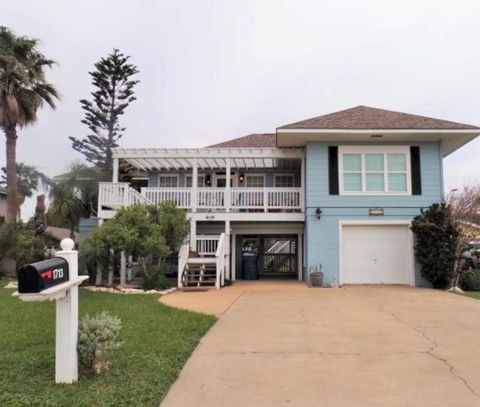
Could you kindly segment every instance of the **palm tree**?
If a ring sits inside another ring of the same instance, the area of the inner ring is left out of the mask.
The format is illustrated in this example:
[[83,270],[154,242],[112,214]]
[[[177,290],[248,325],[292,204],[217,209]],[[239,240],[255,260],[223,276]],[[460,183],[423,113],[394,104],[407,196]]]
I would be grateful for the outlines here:
[[[55,109],[55,101],[58,97],[58,93],[54,86],[46,81],[45,69],[53,65],[54,61],[46,58],[38,49],[38,40],[23,36],[17,36],[10,30],[5,27],[0,27],[0,128],[4,131],[6,138],[7,200],[7,221],[15,223],[17,218],[17,187],[16,164],[16,143],[18,138],[17,129],[36,122],[38,109],[46,103],[51,107]],[[1,259],[1,267],[7,276],[15,276],[16,258],[15,248],[11,248]]]
[[50,188],[50,193],[51,203],[48,212],[48,222],[67,226],[70,230],[70,235],[73,239],[75,231],[78,229],[79,223],[81,218],[88,217],[92,215],[96,215],[96,205],[98,198],[98,183],[102,174],[97,171],[82,164],[74,163],[70,166],[69,172],[61,177],[57,182],[53,183]]
[[[21,162],[16,162],[17,188],[18,195],[17,200],[17,205],[18,217],[20,217],[20,207],[24,204],[25,198],[33,196],[34,192],[38,190],[40,186],[47,192],[52,182],[49,177],[34,167],[25,164]],[[8,185],[7,180],[7,171],[5,167],[1,168],[2,174],[0,180],[0,185]]]
[[53,65],[54,61],[46,58],[38,49],[38,40],[23,36],[17,36],[10,30],[5,27],[0,27],[0,126],[6,135],[7,191],[7,221],[15,222],[17,217],[17,194],[16,153],[17,129],[34,123],[37,119],[37,112],[46,102],[51,108],[55,108],[55,100],[59,97],[57,91],[53,85],[47,82],[45,75],[45,69]]

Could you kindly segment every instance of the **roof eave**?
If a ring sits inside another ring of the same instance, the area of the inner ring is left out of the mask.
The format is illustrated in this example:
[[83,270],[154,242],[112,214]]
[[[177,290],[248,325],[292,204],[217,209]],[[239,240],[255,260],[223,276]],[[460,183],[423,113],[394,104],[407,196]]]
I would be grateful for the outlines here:
[[344,142],[352,143],[353,142],[369,143],[388,142],[414,143],[424,141],[442,141],[442,156],[445,157],[464,145],[477,137],[480,133],[480,128],[464,129],[283,129],[279,128],[277,131],[277,147],[297,147],[304,146],[309,142],[317,141]]

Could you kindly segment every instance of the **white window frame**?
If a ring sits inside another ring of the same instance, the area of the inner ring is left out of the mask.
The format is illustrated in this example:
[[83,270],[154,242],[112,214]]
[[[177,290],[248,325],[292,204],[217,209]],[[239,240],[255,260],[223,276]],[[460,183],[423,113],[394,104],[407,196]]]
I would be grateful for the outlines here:
[[[411,167],[410,146],[339,146],[338,151],[339,156],[338,159],[339,186],[340,195],[381,196],[407,196],[412,194],[411,187]],[[407,191],[388,191],[388,177],[387,154],[405,154],[406,158],[406,181]],[[375,154],[375,153],[384,155],[384,191],[366,191],[366,181],[365,154]],[[362,191],[345,191],[344,189],[343,158],[344,154],[361,154],[361,165]]]
[[[193,175],[189,174],[185,176],[185,187],[190,188],[194,187],[193,186]],[[203,173],[198,173],[197,178],[202,178],[203,180],[202,184],[198,183],[198,181],[197,180],[198,186],[199,187],[204,187],[205,185],[206,175]],[[187,184],[187,179],[190,178],[192,179],[192,186],[188,187]]]
[[288,187],[277,187],[276,184],[277,177],[286,176],[291,178],[292,180],[292,187],[296,186],[295,185],[294,173],[277,173],[275,174],[274,175],[274,184],[273,184],[275,188],[290,188]]
[[174,187],[164,187],[160,186],[160,179],[163,177],[167,177],[176,178],[176,187],[180,186],[179,185],[179,175],[177,174],[158,174],[158,187],[163,188],[176,188]]
[[[266,175],[263,173],[246,173],[244,174],[245,180],[244,179],[245,187],[254,188],[265,188],[266,186]],[[263,187],[249,187],[248,184],[248,178],[249,176],[262,177],[263,179]]]

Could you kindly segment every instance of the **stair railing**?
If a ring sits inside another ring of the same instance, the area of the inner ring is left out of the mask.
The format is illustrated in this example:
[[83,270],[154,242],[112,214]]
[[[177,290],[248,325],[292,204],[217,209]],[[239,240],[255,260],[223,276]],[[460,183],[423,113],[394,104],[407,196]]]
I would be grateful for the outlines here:
[[183,286],[184,277],[189,256],[190,246],[188,242],[183,244],[180,248],[178,255],[178,271],[177,284],[178,288],[184,287]]
[[218,289],[222,287],[225,283],[225,274],[229,264],[229,235],[225,233],[221,233],[216,252],[216,280],[215,287]]

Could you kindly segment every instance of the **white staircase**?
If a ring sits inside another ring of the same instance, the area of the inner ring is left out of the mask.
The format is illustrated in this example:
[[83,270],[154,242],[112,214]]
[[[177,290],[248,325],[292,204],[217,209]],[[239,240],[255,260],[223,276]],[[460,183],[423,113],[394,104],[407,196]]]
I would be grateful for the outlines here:
[[[225,283],[226,276],[229,276],[230,258],[230,236],[224,233],[219,236],[211,236],[212,243],[210,247],[216,247],[215,253],[209,253],[204,257],[200,257],[199,252],[190,252],[190,245],[187,243],[182,246],[179,252],[178,287],[184,290],[205,290],[211,288],[221,288]],[[201,240],[204,242],[207,240],[204,235]],[[205,248],[205,242],[200,246]]]

